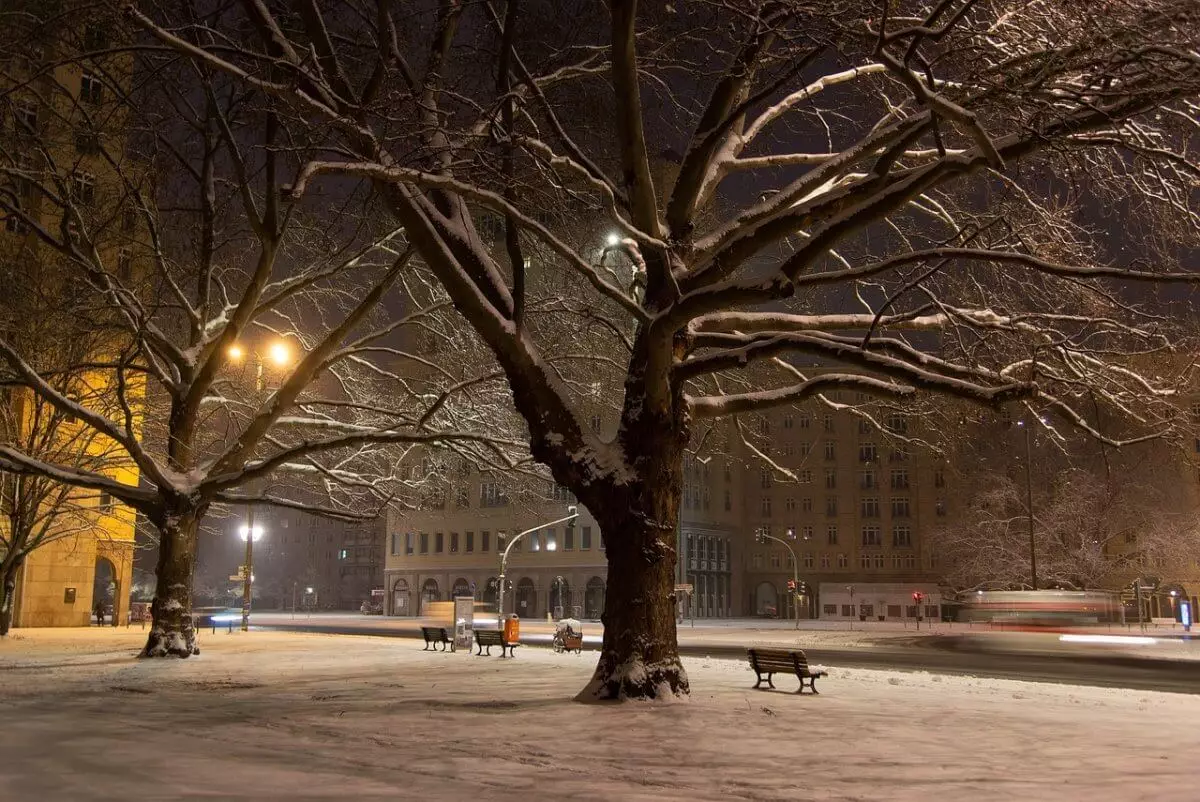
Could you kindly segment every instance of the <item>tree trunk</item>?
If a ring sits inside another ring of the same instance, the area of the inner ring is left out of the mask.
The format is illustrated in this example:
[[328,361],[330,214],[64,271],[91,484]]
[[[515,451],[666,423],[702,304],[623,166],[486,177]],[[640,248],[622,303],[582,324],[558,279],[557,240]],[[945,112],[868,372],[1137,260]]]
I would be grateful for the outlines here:
[[682,457],[689,435],[684,403],[678,390],[654,396],[645,392],[644,369],[635,351],[636,370],[631,370],[619,439],[633,475],[613,484],[608,498],[596,499],[589,507],[596,516],[605,539],[608,567],[602,652],[592,680],[576,698],[580,701],[632,698],[653,699],[687,696],[690,687],[678,653],[674,588],[677,551],[677,524],[682,491]]
[[160,536],[155,597],[151,605],[152,625],[147,642],[141,654],[142,657],[163,657],[172,656],[184,658],[200,653],[191,614],[191,590],[194,570],[198,524],[201,514],[198,510],[185,513],[168,515],[158,526]]
[[11,628],[15,598],[15,586],[16,576],[23,560],[18,559],[5,566],[0,577],[0,637],[6,636]]

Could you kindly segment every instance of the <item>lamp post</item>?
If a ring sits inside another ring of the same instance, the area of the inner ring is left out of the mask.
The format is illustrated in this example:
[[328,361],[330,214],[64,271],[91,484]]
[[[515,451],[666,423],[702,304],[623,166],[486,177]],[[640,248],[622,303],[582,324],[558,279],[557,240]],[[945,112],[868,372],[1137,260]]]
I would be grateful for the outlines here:
[[246,541],[245,554],[245,563],[243,567],[243,591],[241,628],[243,632],[248,631],[252,592],[253,573],[252,569],[253,553],[253,544],[262,534],[262,529],[254,525],[254,511],[252,505],[247,505],[247,524],[241,528],[240,533],[242,538]]
[[538,531],[543,528],[566,522],[573,522],[578,516],[577,507],[572,505],[567,507],[568,515],[564,517],[540,524],[520,532],[509,541],[502,554],[498,579],[497,600],[497,618],[498,624],[503,616],[503,608],[507,562],[511,549],[523,537],[531,533]]
[[854,585],[847,585],[846,589],[849,595],[851,608],[850,629],[853,630],[853,618],[857,613],[854,603],[854,599],[856,591]]
[[[1031,580],[1032,590],[1038,590],[1038,585],[1034,523],[1034,517],[1032,495],[1031,460],[1031,427],[1023,420],[1018,420],[1016,424],[1024,430],[1025,450],[1025,467],[1028,529]],[[1040,422],[1045,423],[1047,419],[1039,417]]]
[[[787,541],[772,535],[764,528],[760,528],[755,531],[756,539],[759,543],[764,543],[768,540],[778,542],[787,548],[792,557],[793,575],[793,591],[795,628],[799,629],[798,600],[800,584],[798,576],[798,561],[793,548]],[[789,538],[795,540],[794,528],[788,528],[787,533]]]

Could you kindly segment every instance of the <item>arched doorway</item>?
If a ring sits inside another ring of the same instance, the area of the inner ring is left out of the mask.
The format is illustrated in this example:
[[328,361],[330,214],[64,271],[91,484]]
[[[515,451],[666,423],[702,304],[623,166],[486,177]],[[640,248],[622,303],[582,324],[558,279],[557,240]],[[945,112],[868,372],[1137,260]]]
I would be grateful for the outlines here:
[[599,577],[592,577],[587,583],[585,591],[584,608],[584,616],[589,619],[599,619],[603,612],[605,604],[605,581]]
[[454,598],[473,595],[471,586],[467,579],[460,577],[454,581],[452,592],[452,598]]
[[559,576],[553,580],[549,594],[549,608],[555,618],[569,617],[574,615],[571,604],[572,599],[569,582],[563,577]]
[[392,615],[399,616],[408,616],[413,614],[410,605],[410,592],[408,582],[402,578],[396,580],[393,585],[392,594]]
[[425,613],[425,605],[439,600],[439,590],[437,581],[431,578],[426,580],[422,587],[421,594],[421,613]]
[[515,613],[522,618],[528,618],[536,616],[537,612],[536,605],[536,589],[532,579],[525,577],[520,580],[516,587],[516,602]]
[[776,589],[771,583],[764,581],[757,586],[755,596],[755,611],[757,615],[767,617],[778,617],[778,594]]
[[497,603],[498,591],[498,577],[489,577],[484,586],[482,597],[482,601],[486,604],[494,608]]
[[92,608],[91,613],[93,622],[101,623],[96,611],[101,610],[103,614],[103,624],[114,626],[118,624],[115,613],[117,608],[116,602],[119,597],[119,576],[113,563],[107,557],[97,556],[93,579]]

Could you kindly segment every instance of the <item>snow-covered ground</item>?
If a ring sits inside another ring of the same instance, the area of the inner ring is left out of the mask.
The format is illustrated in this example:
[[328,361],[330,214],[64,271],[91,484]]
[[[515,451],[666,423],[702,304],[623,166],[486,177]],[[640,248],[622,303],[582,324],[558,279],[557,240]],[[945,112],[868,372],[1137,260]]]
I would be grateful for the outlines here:
[[688,703],[585,706],[570,701],[589,676],[593,658],[523,647],[514,660],[425,651],[413,640],[263,632],[205,635],[195,660],[134,661],[143,632],[94,628],[85,630],[24,630],[0,643],[0,799],[172,799],[201,796],[219,799],[515,799],[1012,800],[1195,800],[1200,777],[1200,697],[897,672],[838,669],[818,683],[821,696],[794,696],[795,679],[777,678],[778,692],[753,692],[753,675],[740,661],[686,660],[694,693]]

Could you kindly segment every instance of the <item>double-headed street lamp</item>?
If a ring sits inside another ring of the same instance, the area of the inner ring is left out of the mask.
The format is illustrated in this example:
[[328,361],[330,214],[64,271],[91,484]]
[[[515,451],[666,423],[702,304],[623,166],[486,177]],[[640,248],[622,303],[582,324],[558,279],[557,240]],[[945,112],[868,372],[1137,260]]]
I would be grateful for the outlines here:
[[[267,361],[281,369],[287,367],[293,360],[293,350],[285,340],[278,340],[268,345],[264,353],[235,343],[226,351],[231,362],[239,363],[252,358],[255,365],[255,389],[258,393],[264,390],[264,365]],[[262,529],[254,525],[254,508],[252,503],[247,503],[247,524],[241,528],[241,535],[246,542],[243,587],[242,620],[241,631],[248,631],[252,592],[252,566],[254,541],[261,537]]]
[[[795,628],[799,628],[799,607],[798,603],[801,585],[798,576],[798,561],[795,553],[790,543],[769,533],[765,527],[756,530],[756,541],[763,544],[768,540],[780,543],[787,548],[792,557],[793,577],[791,590],[793,595]],[[795,532],[793,528],[788,528],[787,533],[789,539],[795,540]]]
[[499,583],[497,601],[497,617],[498,623],[503,615],[503,606],[507,561],[511,550],[520,539],[529,534],[559,523],[567,522],[570,528],[578,517],[577,507],[572,505],[567,507],[568,515],[558,519],[540,524],[517,534],[509,541],[502,554],[498,579]]

